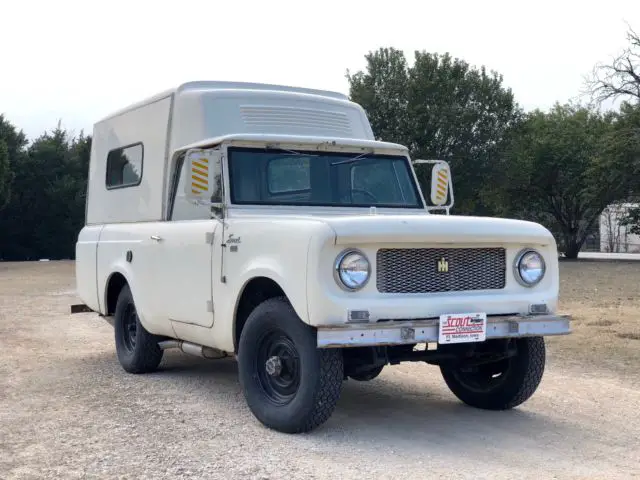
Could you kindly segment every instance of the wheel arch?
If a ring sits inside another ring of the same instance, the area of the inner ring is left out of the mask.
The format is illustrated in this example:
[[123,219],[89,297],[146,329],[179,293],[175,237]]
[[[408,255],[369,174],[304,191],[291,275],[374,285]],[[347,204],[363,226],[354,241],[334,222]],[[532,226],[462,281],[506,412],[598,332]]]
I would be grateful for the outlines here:
[[[175,333],[169,323],[162,325],[151,323],[147,315],[144,305],[143,299],[140,298],[142,294],[142,290],[140,282],[136,282],[133,272],[120,268],[117,265],[106,278],[102,297],[104,300],[103,317],[114,317],[119,294],[126,285],[130,290],[135,303],[137,314],[142,325],[149,333],[165,339],[176,338]],[[112,325],[112,321],[108,320]]]
[[109,276],[105,284],[104,299],[105,310],[104,312],[105,316],[110,316],[114,315],[118,297],[123,287],[127,284],[131,289],[131,284],[123,273],[119,271],[114,271]]
[[[291,303],[290,297],[289,297],[280,283],[269,276],[265,275],[257,275],[247,280],[243,285],[238,296],[233,312],[233,342],[234,352],[237,353],[240,336],[247,319],[255,307],[264,301],[272,298],[281,297],[285,298]],[[296,311],[299,317],[300,312]],[[294,305],[291,306],[296,310]]]

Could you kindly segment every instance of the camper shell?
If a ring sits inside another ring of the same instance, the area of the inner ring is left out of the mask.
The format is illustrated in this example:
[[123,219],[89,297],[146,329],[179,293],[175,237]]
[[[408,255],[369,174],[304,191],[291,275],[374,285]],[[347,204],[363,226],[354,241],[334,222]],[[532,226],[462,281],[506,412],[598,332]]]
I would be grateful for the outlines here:
[[[441,160],[411,160],[407,146],[375,139],[364,109],[342,94],[320,90],[251,83],[192,81],[116,112],[95,124],[88,177],[86,220],[76,244],[76,283],[83,304],[72,306],[72,312],[92,311],[113,324],[118,360],[128,373],[155,371],[168,347],[207,358],[236,357],[244,395],[253,414],[265,425],[286,432],[308,431],[327,421],[336,403],[344,380],[372,381],[385,366],[411,360],[438,365],[448,386],[460,400],[480,408],[511,409],[528,399],[539,385],[545,360],[544,336],[570,334],[570,317],[558,312],[559,273],[556,241],[548,230],[535,222],[449,215],[454,199],[449,165]],[[415,168],[432,168],[428,194],[421,190]]]
[[[267,135],[287,135],[374,140],[370,125],[362,108],[342,94],[318,90],[247,83],[201,81],[186,83],[111,114],[94,125],[87,202],[86,221],[87,225],[125,222],[158,221],[166,219],[168,211],[167,194],[175,164],[171,164],[171,151],[206,139],[240,134]],[[135,156],[140,165],[139,183],[106,187],[104,179],[110,152],[114,158],[117,149]]]

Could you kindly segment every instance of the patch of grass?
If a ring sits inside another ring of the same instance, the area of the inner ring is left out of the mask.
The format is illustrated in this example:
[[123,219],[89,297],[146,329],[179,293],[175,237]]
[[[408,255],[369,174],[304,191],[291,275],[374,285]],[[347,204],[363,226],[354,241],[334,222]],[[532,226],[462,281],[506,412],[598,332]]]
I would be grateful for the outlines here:
[[602,369],[620,374],[640,377],[640,373],[629,366],[640,364],[640,342],[631,340],[640,340],[640,297],[638,289],[640,282],[640,261],[612,262],[605,261],[591,262],[561,262],[560,267],[560,288],[559,311],[573,316],[572,332],[569,336],[547,337],[550,356],[560,363],[581,368]]

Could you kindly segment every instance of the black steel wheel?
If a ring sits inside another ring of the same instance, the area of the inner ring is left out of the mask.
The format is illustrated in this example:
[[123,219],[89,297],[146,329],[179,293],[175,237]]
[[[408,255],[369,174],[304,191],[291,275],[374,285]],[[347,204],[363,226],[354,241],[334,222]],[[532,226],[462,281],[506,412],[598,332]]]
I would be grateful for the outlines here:
[[463,402],[474,407],[492,410],[503,410],[513,408],[523,403],[531,397],[537,389],[543,376],[546,356],[544,340],[541,336],[515,339],[516,355],[498,361],[472,366],[441,365],[440,369],[446,384],[452,392]]
[[278,329],[266,332],[258,339],[257,346],[255,369],[258,373],[258,379],[267,398],[276,405],[284,405],[290,402],[295,396],[300,384],[300,360],[294,343],[284,332]]
[[244,396],[251,411],[260,422],[269,428],[286,433],[296,433],[307,432],[321,425],[329,419],[340,396],[343,379],[343,365],[342,352],[338,349],[317,349],[315,329],[301,321],[286,298],[272,298],[258,305],[249,316],[241,333],[238,348],[239,377]]
[[123,343],[128,352],[134,352],[135,350],[137,331],[138,317],[137,312],[133,303],[126,303],[125,310],[123,313]]
[[156,370],[162,359],[163,352],[158,345],[158,338],[147,331],[141,324],[129,285],[125,285],[119,295],[114,316],[114,332],[117,358],[124,370],[130,373],[147,373]]

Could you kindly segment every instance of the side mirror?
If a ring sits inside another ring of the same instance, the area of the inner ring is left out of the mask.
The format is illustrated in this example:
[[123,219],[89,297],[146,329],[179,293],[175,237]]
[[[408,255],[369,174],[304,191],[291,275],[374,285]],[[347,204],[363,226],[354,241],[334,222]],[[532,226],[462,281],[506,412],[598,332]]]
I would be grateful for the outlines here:
[[450,171],[448,163],[437,163],[432,167],[431,180],[431,190],[430,195],[432,203],[437,206],[441,206],[445,204],[448,196],[449,188]]
[[[449,165],[446,161],[440,160],[425,160],[419,159],[412,162],[414,165],[423,164],[433,164],[431,172],[431,181],[430,196],[431,204],[426,207],[428,211],[435,210],[445,210],[446,214],[449,214],[449,209],[453,207],[454,201],[453,186],[451,180],[451,173]],[[449,203],[445,202],[449,199]]]
[[221,154],[219,150],[209,149],[189,149],[185,155],[185,172],[187,176],[184,186],[184,194],[187,199],[196,203],[210,205],[214,206],[222,203],[222,169]]

